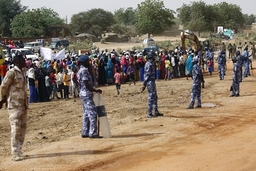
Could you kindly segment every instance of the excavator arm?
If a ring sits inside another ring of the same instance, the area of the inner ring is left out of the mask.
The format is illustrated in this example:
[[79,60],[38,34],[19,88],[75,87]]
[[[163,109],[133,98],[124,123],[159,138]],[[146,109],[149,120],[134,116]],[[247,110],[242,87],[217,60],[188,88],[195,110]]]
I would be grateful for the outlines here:
[[197,51],[200,49],[200,42],[197,36],[193,34],[187,33],[186,34],[183,30],[181,33],[181,38],[182,48],[185,50],[186,49],[185,40],[188,39],[193,41],[194,43],[194,50]]

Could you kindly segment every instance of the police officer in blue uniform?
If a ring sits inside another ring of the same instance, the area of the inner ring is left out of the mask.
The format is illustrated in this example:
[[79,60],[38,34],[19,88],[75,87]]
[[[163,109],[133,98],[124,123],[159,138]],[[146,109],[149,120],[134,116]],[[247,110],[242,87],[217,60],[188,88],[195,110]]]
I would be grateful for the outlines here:
[[242,55],[240,55],[240,51],[236,51],[237,64],[238,74],[238,81],[241,82],[242,82],[242,69],[244,61],[244,59]]
[[[150,118],[158,117],[159,116],[163,116],[163,114],[159,113],[158,108],[158,103],[157,105],[158,98],[156,89],[155,78],[155,71],[154,60],[157,55],[152,51],[150,51],[147,55],[147,61],[144,68],[144,80],[142,89],[142,93],[146,88],[147,86],[148,92],[148,113],[147,117]],[[154,110],[154,114],[152,114],[152,110]]]
[[83,109],[83,117],[82,134],[82,138],[90,137],[91,138],[103,138],[99,135],[98,131],[97,126],[97,115],[96,108],[95,104],[93,100],[93,92],[100,93],[102,93],[102,90],[93,88],[93,74],[91,68],[90,70],[89,57],[90,56],[84,55],[78,58],[78,62],[80,63],[80,68],[77,74],[79,85],[80,83],[80,90],[79,95],[82,101]]
[[191,99],[190,104],[187,109],[193,109],[194,107],[195,99],[197,100],[197,104],[196,108],[201,108],[201,85],[202,83],[202,88],[204,88],[204,79],[202,71],[199,65],[198,64],[198,60],[200,60],[196,57],[194,57],[192,63],[193,61],[193,67],[192,74],[193,82],[191,94]]
[[220,80],[224,80],[225,71],[226,59],[225,51],[221,50],[223,51],[219,52],[218,59],[217,58],[218,64],[218,71],[220,79]]
[[231,97],[238,96],[239,96],[240,89],[239,74],[239,68],[238,64],[237,60],[238,62],[237,58],[233,57],[232,59],[233,65],[233,70],[232,81],[232,85],[230,89],[231,93],[230,97],[231,95]]
[[250,60],[249,56],[250,58],[248,50],[248,46],[246,46],[242,54],[242,55],[244,59],[244,77],[246,77],[250,76]]

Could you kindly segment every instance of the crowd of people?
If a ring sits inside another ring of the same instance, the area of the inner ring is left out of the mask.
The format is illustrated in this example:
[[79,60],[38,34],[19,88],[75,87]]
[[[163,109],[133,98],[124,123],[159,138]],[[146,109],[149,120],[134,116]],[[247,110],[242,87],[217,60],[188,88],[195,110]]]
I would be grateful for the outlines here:
[[[180,77],[192,78],[191,100],[187,109],[193,109],[196,101],[198,102],[196,108],[201,108],[201,88],[204,88],[204,73],[208,70],[210,77],[214,68],[214,61],[218,62],[218,72],[220,80],[223,80],[226,73],[226,51],[224,47],[219,51],[218,56],[214,59],[214,52],[212,48],[207,48],[202,51],[187,50],[177,47],[172,51],[162,51],[156,52],[152,51],[146,52],[133,51],[127,50],[118,55],[114,49],[110,52],[106,50],[101,51],[95,50],[78,57],[75,52],[75,49],[68,53],[64,59],[60,60],[36,60],[27,59],[23,54],[19,53],[14,56],[12,61],[6,61],[1,66],[1,95],[0,108],[2,108],[3,103],[7,103],[11,128],[11,145],[12,159],[15,161],[22,160],[22,143],[23,145],[26,129],[26,122],[28,103],[45,102],[54,99],[63,99],[67,100],[72,96],[75,98],[79,96],[81,98],[83,107],[83,115],[82,138],[102,138],[99,134],[96,121],[97,113],[95,105],[93,101],[93,92],[98,93],[102,93],[102,89],[95,89],[100,86],[116,84],[117,94],[120,94],[121,84],[129,83],[135,85],[137,80],[142,82],[142,93],[147,87],[148,93],[148,110],[147,118],[153,118],[165,115],[158,111],[158,99],[155,81],[161,79],[168,81],[169,80]],[[233,76],[231,88],[231,96],[239,96],[240,92],[240,82],[242,82],[242,75],[246,77],[250,76],[250,56],[247,45],[242,52],[236,51],[235,56],[232,56],[233,66]],[[29,101],[27,101],[27,93],[29,89]],[[242,72],[244,66],[244,74]]]
[[[48,101],[52,99],[63,99],[67,100],[71,97],[78,98],[79,88],[77,77],[77,73],[79,69],[76,52],[74,48],[69,52],[67,53],[65,58],[61,60],[54,60],[50,61],[37,59],[36,60],[26,59],[26,62],[28,85],[30,92],[29,102],[31,103]],[[144,82],[144,69],[146,62],[146,52],[133,51],[127,50],[119,54],[114,50],[110,51],[106,50],[93,50],[87,53],[90,58],[90,68],[94,75],[93,80],[95,87],[100,86],[116,84],[116,88],[117,94],[120,94],[121,84],[127,83],[136,85],[136,81]],[[193,61],[194,56],[198,56],[199,63],[203,72],[208,72],[210,76],[214,70],[214,62],[218,62],[219,74],[220,79],[224,79],[226,62],[226,51],[223,49],[219,54],[217,58],[214,58],[214,52],[212,48],[206,48],[204,54],[200,51],[197,52],[192,50],[184,51],[177,46],[174,50],[170,51],[163,50],[156,53],[155,64],[155,76],[156,80],[162,79],[167,81],[174,78],[185,77],[188,79],[192,76],[193,64],[192,59]],[[1,65],[1,80],[3,79],[8,69],[13,66],[10,61],[6,62]],[[243,62],[245,66],[244,75],[246,76],[250,75],[248,67],[250,63],[246,62]]]

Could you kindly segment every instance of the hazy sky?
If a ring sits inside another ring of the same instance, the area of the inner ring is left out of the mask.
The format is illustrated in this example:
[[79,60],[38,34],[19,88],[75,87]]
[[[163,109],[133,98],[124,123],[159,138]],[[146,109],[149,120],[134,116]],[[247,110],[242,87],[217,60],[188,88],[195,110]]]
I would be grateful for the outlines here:
[[[145,0],[90,0],[92,1],[84,0],[21,0],[21,4],[30,8],[28,9],[39,8],[44,7],[51,8],[59,14],[61,18],[68,18],[68,22],[70,22],[70,18],[71,18],[73,14],[76,14],[83,11],[86,11],[93,8],[101,8],[103,9],[114,13],[114,11],[120,8],[126,8],[131,7],[136,8],[138,3],[139,4]],[[243,13],[246,14],[252,14],[256,15],[256,1],[254,0],[227,0],[224,2],[235,4],[241,7]],[[181,7],[183,3],[185,4],[189,4],[194,1],[198,2],[200,0],[163,0],[165,7],[166,7],[175,11],[176,11],[177,8]],[[223,0],[202,0],[207,4],[213,4],[223,2]]]

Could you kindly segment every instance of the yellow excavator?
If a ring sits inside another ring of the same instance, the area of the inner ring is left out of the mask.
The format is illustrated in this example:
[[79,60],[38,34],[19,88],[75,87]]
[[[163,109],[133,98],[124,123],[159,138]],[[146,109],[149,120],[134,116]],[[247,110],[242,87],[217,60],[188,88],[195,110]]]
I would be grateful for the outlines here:
[[192,40],[194,43],[194,49],[195,51],[204,50],[205,47],[209,47],[208,48],[210,47],[210,43],[209,40],[201,41],[200,42],[198,38],[193,32],[187,31],[181,31],[181,41],[182,47],[185,51],[186,50],[186,46],[185,41],[187,39]]

